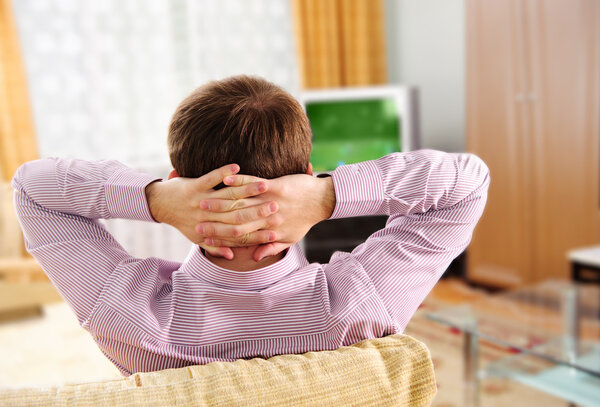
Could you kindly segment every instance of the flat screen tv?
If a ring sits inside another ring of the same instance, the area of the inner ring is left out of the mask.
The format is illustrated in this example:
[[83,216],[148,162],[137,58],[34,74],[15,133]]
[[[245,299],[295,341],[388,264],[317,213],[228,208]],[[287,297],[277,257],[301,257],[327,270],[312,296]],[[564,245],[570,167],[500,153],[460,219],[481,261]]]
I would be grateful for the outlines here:
[[418,148],[419,139],[417,94],[415,89],[399,86],[380,86],[376,87],[329,89],[303,92],[300,97],[310,122],[313,134],[313,144],[311,160],[315,172],[331,171],[340,165],[375,159],[392,152],[413,150]]

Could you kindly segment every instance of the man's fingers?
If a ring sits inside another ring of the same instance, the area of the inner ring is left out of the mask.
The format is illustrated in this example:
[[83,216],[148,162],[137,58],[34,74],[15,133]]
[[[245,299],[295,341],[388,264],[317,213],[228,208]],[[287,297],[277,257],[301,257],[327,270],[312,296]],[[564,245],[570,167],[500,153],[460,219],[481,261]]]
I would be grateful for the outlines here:
[[240,186],[255,182],[267,181],[265,179],[253,176],[239,174],[235,175],[229,176],[223,179],[223,183],[228,186]]
[[205,238],[204,243],[211,246],[232,247],[249,246],[262,244],[272,242],[277,239],[277,235],[274,231],[266,230],[260,230],[248,234],[243,236],[243,242],[231,240],[226,240],[215,238]]
[[266,181],[260,181],[256,182],[252,182],[252,183],[240,186],[234,186],[221,189],[212,193],[212,198],[223,199],[236,200],[254,196],[259,195],[263,193],[268,190],[268,185]]
[[223,182],[224,178],[234,175],[241,169],[237,164],[229,164],[214,170],[208,173],[197,179],[198,182],[202,184],[205,188],[209,189],[213,188]]
[[213,198],[205,199],[200,202],[200,208],[206,211],[218,213],[228,212],[238,210],[266,203],[267,201],[263,199],[250,197],[252,198],[234,200]]
[[246,200],[242,199],[237,200],[219,199],[206,199],[200,202],[200,208],[207,211],[219,213],[228,212],[245,208],[252,205]]
[[[209,202],[209,212],[205,213],[204,216],[208,222],[218,222],[239,225],[256,221],[257,220],[265,218],[277,212],[279,209],[277,202],[273,201],[247,207],[242,207],[246,202],[242,200],[231,201],[229,200],[219,200],[218,202]],[[213,212],[211,204],[213,208],[218,206],[221,212]],[[238,205],[240,202],[243,204]]]
[[204,244],[199,245],[207,252],[211,255],[217,257],[221,257],[225,258],[231,261],[234,257],[233,251],[228,247],[216,247]]
[[234,224],[234,225],[218,222],[202,222],[195,227],[197,233],[204,237],[208,237],[227,240],[236,242],[245,243],[243,240],[246,235],[259,230],[268,230],[276,228],[282,223],[283,219],[279,214],[275,213],[265,218],[242,224]]
[[257,262],[261,260],[266,257],[276,255],[280,253],[291,245],[285,243],[273,242],[274,243],[263,244],[257,247],[253,255],[253,259]]

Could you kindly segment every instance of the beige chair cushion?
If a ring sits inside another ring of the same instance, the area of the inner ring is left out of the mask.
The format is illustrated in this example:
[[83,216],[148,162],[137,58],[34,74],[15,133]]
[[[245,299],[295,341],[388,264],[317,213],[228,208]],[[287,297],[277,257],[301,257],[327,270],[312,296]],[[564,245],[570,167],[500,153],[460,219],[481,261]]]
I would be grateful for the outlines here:
[[279,355],[266,360],[258,358],[231,362],[216,362],[201,366],[193,366],[147,373],[138,373],[122,379],[98,383],[77,384],[43,389],[20,389],[4,390],[0,392],[0,405],[21,406],[39,405],[48,406],[166,406],[170,405],[187,406],[409,406],[428,406],[436,392],[434,373],[429,351],[424,344],[408,336],[399,334],[378,339],[366,340],[356,344],[333,351],[310,352],[300,355]]

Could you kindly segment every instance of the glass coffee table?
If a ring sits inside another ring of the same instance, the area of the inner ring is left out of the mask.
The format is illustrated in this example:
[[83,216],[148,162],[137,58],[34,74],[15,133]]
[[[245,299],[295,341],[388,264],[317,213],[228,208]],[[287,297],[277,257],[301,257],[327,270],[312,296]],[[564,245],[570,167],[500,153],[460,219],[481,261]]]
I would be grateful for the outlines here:
[[[506,377],[560,398],[584,406],[600,406],[600,287],[596,285],[575,284],[567,281],[548,281],[537,285],[490,296],[467,305],[451,306],[425,314],[429,319],[460,330],[464,337],[463,352],[465,390],[465,406],[479,406],[479,380],[485,377]],[[486,341],[509,349],[512,355],[491,363],[480,370],[479,361],[479,341]]]

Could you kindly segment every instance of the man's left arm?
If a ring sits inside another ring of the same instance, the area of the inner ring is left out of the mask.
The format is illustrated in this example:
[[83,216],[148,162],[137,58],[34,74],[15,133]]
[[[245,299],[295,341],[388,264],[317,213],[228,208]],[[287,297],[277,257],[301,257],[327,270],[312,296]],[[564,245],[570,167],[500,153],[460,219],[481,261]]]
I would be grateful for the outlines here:
[[[225,166],[197,179],[178,179],[158,183],[156,178],[133,170],[115,161],[92,161],[53,158],[34,161],[22,165],[17,171],[13,179],[15,209],[24,234],[26,248],[36,259],[65,300],[70,304],[81,325],[89,318],[108,280],[113,274],[135,269],[145,273],[148,278],[151,274],[157,284],[168,279],[169,274],[179,267],[179,263],[135,258],[126,252],[97,219],[121,218],[154,222],[148,203],[150,185],[164,192],[155,196],[151,203],[156,203],[157,212],[171,219],[173,223],[165,222],[177,227],[176,216],[166,216],[170,211],[191,220],[196,213],[207,213],[198,206],[201,198],[218,194],[244,196],[258,195],[261,191],[261,182],[240,186],[235,189],[214,191],[212,187],[239,170],[237,165]],[[244,209],[244,218],[255,221],[252,225],[235,226],[242,229],[250,227],[249,232],[264,226],[256,219],[269,214],[263,211],[265,205]],[[223,215],[231,216],[231,212]]]
[[135,172],[117,162],[90,162],[79,160],[55,159],[43,159],[23,164],[17,171],[12,181],[15,207],[24,236],[26,249],[34,256],[59,292],[72,308],[81,324],[89,317],[107,280],[119,265],[137,260],[126,252],[98,221],[98,219],[121,218],[152,221],[144,193],[146,185],[155,181],[154,177]]

